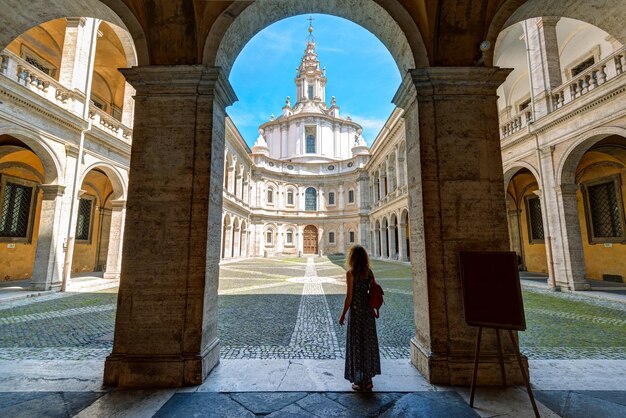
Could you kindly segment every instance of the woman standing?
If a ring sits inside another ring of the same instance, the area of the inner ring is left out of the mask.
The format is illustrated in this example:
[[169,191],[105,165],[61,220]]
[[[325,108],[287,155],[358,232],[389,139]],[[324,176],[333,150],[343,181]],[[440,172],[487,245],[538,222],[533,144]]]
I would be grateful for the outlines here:
[[340,326],[344,324],[345,316],[349,309],[346,344],[345,371],[344,377],[351,382],[353,390],[369,390],[373,389],[372,377],[381,373],[380,368],[380,359],[375,318],[369,303],[369,286],[373,277],[367,252],[362,246],[356,245],[350,249],[346,262],[347,274],[346,272],[347,291],[343,309],[339,322]]

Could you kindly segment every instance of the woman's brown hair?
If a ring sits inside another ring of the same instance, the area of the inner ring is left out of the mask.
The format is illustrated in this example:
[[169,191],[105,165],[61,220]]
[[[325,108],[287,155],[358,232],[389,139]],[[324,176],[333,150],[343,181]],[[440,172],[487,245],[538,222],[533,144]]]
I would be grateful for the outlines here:
[[359,245],[355,245],[350,248],[348,255],[346,259],[346,266],[347,270],[352,271],[354,277],[365,277],[371,268],[369,257],[365,248]]

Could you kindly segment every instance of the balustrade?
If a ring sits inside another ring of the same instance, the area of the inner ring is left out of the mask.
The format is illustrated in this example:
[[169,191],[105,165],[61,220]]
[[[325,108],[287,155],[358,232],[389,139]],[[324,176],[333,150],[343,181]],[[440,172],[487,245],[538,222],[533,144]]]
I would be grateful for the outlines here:
[[[549,101],[549,105],[548,114],[549,114],[576,100],[624,73],[626,69],[626,47],[623,47],[611,55],[595,64],[548,93]],[[533,121],[532,111],[528,109],[512,116],[509,120],[500,125],[500,130],[501,138],[507,137],[521,130]]]
[[554,111],[592,91],[612,79],[622,74],[626,63],[624,59],[626,48],[622,48],[613,54],[595,64],[579,74],[578,74],[551,92],[552,104],[550,111]]
[[[82,92],[69,90],[52,77],[33,66],[8,50],[4,50],[0,55],[0,74],[10,80],[19,84],[54,104],[76,115],[81,117],[86,99]],[[132,139],[132,130],[105,112],[92,105],[90,105],[89,117],[92,121],[94,126],[116,138],[130,144]]]

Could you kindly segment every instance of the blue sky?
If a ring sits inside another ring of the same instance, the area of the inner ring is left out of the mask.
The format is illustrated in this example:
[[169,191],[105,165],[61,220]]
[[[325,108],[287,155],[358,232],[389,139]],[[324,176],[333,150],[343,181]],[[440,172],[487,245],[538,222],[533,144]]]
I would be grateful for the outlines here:
[[[343,116],[348,115],[364,128],[363,136],[370,146],[394,107],[391,100],[401,81],[399,70],[388,50],[375,36],[363,28],[347,20],[333,16],[314,14],[314,33],[318,57],[322,66],[327,68],[327,81],[326,93],[327,103],[335,96]],[[295,71],[300,63],[308,37],[308,15],[300,15],[277,22],[260,32],[249,41],[236,60],[230,75],[230,81],[240,101],[226,109],[248,144],[252,146],[258,135],[258,126],[268,120],[271,114],[280,115],[287,95],[295,102]]]

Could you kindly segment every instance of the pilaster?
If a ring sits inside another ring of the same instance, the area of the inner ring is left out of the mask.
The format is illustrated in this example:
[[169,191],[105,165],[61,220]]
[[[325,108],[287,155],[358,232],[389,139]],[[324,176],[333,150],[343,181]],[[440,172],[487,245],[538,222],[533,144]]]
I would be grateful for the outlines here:
[[67,225],[69,218],[63,222],[63,217],[68,218],[68,211],[63,211],[63,201],[65,186],[53,184],[54,185],[38,185],[43,194],[43,197],[39,223],[39,227],[33,272],[30,286],[31,290],[58,290],[61,286],[64,257],[64,248],[63,244],[64,236],[63,225]]

